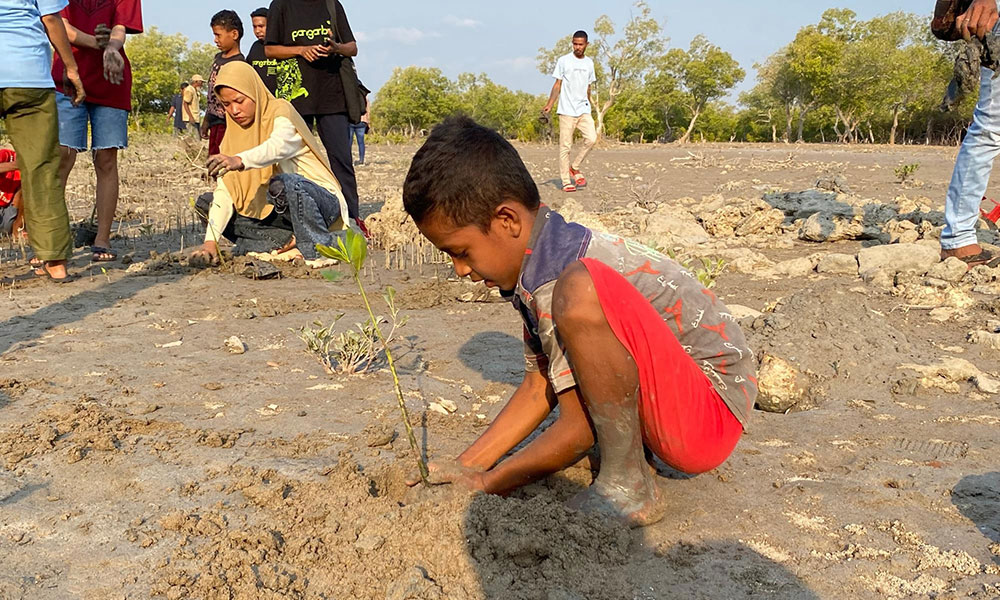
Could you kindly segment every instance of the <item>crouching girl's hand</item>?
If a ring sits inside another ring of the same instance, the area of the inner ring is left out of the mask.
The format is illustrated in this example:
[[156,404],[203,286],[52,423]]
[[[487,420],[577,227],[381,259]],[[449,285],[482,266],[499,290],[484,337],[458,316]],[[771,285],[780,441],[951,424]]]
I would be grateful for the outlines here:
[[189,264],[193,266],[201,266],[206,267],[218,264],[219,258],[219,251],[216,243],[211,241],[205,241],[203,245],[194,251],[189,258]]

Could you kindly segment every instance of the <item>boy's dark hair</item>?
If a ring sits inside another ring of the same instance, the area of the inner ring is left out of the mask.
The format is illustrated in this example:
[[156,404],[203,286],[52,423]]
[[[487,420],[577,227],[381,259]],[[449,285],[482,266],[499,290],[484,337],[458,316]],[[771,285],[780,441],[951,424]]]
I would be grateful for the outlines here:
[[187,87],[189,86],[188,82],[182,82],[180,86],[180,89],[183,90]]
[[585,40],[589,40],[587,32],[582,30],[577,30],[573,35],[573,39],[581,38]]
[[251,18],[257,18],[259,17],[268,18],[268,8],[264,7],[260,7],[251,13]]
[[237,13],[231,10],[223,10],[216,13],[211,19],[210,26],[214,27],[219,26],[223,27],[227,30],[236,30],[238,33],[238,39],[241,40],[244,34],[244,30],[242,21]]
[[434,214],[446,217],[457,227],[476,225],[485,231],[489,228],[495,208],[507,200],[515,200],[531,210],[536,210],[540,204],[540,196],[536,185],[517,152],[510,143],[495,131],[479,125],[465,115],[449,118],[433,129],[428,139],[414,156],[403,187],[404,208],[417,224]]

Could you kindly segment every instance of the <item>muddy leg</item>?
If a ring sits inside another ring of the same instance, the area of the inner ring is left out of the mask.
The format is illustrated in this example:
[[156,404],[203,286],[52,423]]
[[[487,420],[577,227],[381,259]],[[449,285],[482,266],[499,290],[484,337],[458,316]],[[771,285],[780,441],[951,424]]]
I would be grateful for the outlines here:
[[553,295],[553,317],[570,359],[583,401],[593,423],[600,451],[600,471],[592,486],[571,500],[572,507],[587,511],[602,512],[625,518],[632,526],[644,526],[657,521],[663,516],[659,501],[659,491],[651,469],[645,459],[639,412],[639,381],[638,370],[630,354],[617,338],[608,323],[589,274],[581,263],[574,263],[560,276]]

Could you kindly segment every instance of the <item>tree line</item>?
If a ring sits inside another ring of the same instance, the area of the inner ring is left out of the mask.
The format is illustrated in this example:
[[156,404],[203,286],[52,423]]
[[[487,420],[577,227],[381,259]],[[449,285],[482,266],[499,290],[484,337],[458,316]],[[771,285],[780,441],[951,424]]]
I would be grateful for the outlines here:
[[[685,48],[671,48],[663,25],[646,2],[637,2],[629,19],[620,27],[606,14],[592,24],[589,54],[595,61],[597,80],[593,91],[598,132],[609,138],[632,142],[713,141],[885,143],[954,143],[970,120],[976,94],[970,94],[949,113],[940,108],[958,48],[932,38],[928,17],[898,11],[862,22],[852,10],[828,9],[817,23],[802,27],[790,42],[754,68],[755,86],[733,99],[733,91],[748,75],[732,55],[700,34]],[[551,139],[554,125],[538,119],[548,90],[531,93],[510,89],[481,74],[464,73],[451,80],[438,68],[399,67],[372,98],[372,129],[377,136],[400,140],[418,135],[453,113],[462,112],[512,138],[530,141]],[[181,35],[167,35],[153,28],[129,41],[128,51],[134,70],[134,100],[137,113],[165,112],[180,82],[197,72],[206,75],[216,49],[206,44],[190,43]],[[549,75],[557,58],[571,50],[570,36],[538,50],[538,71]]]

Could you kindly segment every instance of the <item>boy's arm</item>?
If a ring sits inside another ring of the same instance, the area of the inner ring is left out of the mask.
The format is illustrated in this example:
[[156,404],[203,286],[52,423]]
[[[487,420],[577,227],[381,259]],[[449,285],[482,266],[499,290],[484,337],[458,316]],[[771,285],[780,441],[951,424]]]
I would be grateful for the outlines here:
[[480,487],[488,493],[503,494],[559,471],[577,462],[593,445],[595,440],[592,426],[576,387],[558,394],[559,416],[557,420],[528,445],[490,470],[480,475]]
[[58,13],[43,15],[41,19],[46,32],[47,37],[61,59],[65,67],[65,80],[74,87],[73,105],[79,105],[85,100],[86,94],[71,47],[62,18]]
[[552,108],[558,99],[561,91],[562,80],[557,78],[551,90],[549,99],[546,105],[543,110],[546,113],[550,112]]
[[458,457],[458,462],[463,466],[481,470],[489,469],[504,455],[522,441],[540,425],[555,406],[555,398],[550,385],[544,374],[538,371],[527,371],[521,384],[490,426],[473,444]]
[[124,60],[121,54],[121,51],[125,43],[126,35],[126,29],[124,25],[116,25],[112,30],[103,55],[104,75],[106,80],[115,85],[120,85],[124,79]]
[[16,162],[0,162],[0,174],[2,174],[17,170]]
[[91,49],[100,49],[98,41],[94,35],[86,34],[71,24],[69,20],[64,17],[62,20],[67,33],[67,38],[72,46]]

